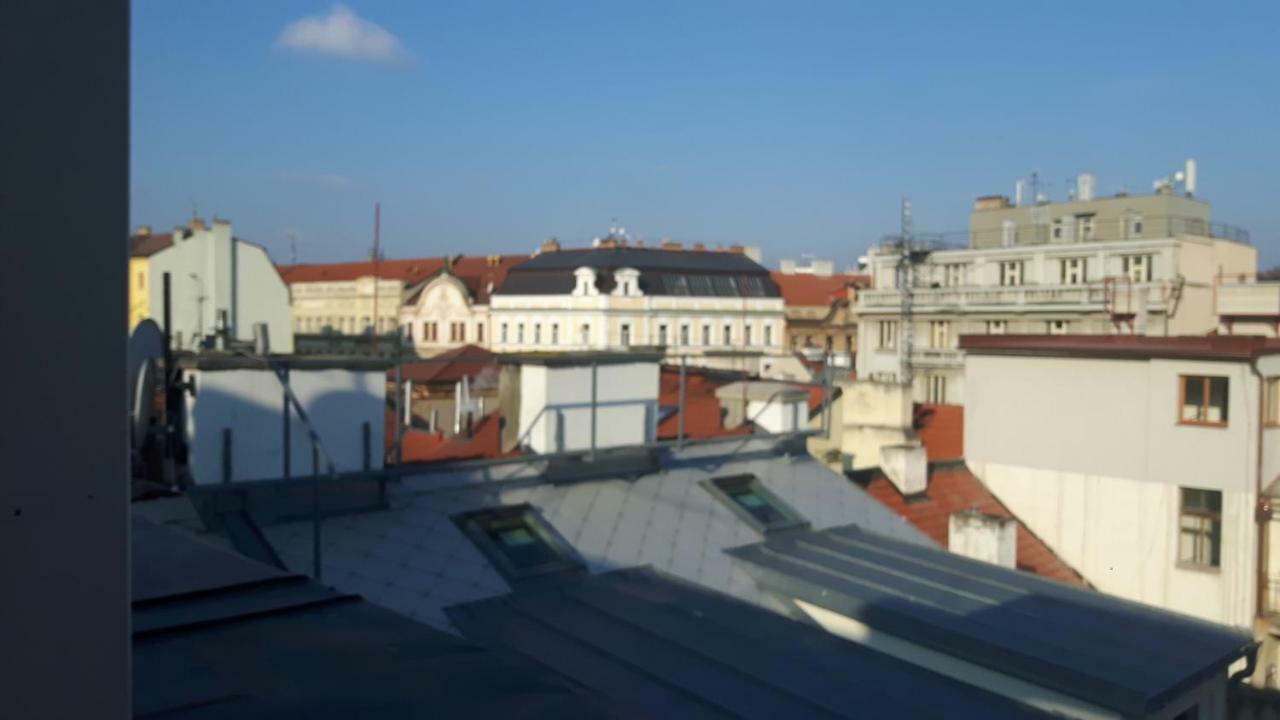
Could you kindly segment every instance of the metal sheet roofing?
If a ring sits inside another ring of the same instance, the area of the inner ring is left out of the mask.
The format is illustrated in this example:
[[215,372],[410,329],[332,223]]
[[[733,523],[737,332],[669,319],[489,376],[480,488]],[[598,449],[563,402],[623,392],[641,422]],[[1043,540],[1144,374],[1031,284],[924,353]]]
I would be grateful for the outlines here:
[[230,554],[174,530],[135,519],[132,537],[134,588],[146,594],[135,598],[133,629],[133,705],[136,716],[176,718],[521,717],[610,717],[619,714],[606,701],[540,666],[523,659],[498,654],[325,587]]
[[811,626],[646,567],[520,589],[511,595],[448,608],[449,615],[468,638],[495,648],[510,649],[536,660],[646,717],[711,717],[778,718],[814,717],[1007,718],[1044,716],[1017,703],[844,640]]
[[703,297],[780,297],[780,291],[764,267],[742,254],[710,251],[678,251],[642,248],[597,248],[543,253],[513,268],[494,293],[500,295],[529,295],[570,294],[576,285],[574,271],[582,266],[597,270],[596,287],[602,293],[610,292],[614,286],[613,272],[624,267],[639,270],[639,288],[645,295],[673,295]]
[[854,619],[880,631],[922,646],[1128,715],[1149,713],[1213,673],[1225,673],[1228,665],[1242,655],[1251,638],[1246,633],[1210,623],[864,531],[850,526],[767,538],[764,542],[728,551],[764,585],[783,597],[800,599]]

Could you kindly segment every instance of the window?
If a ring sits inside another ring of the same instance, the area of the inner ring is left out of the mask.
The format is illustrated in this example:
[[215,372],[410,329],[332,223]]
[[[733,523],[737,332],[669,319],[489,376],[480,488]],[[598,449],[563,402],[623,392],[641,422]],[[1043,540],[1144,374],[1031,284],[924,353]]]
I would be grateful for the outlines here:
[[939,375],[932,375],[928,377],[927,396],[927,402],[931,403],[940,404],[946,403],[946,377]]
[[723,326],[723,345],[728,346],[732,345],[732,325],[727,324]]
[[1007,327],[1007,321],[1003,320],[988,320],[986,323],[986,328],[987,334],[998,335],[1002,335],[1006,333]]
[[524,327],[525,327],[523,323],[518,323],[516,327],[517,332],[517,336],[516,340],[518,344],[524,344]]
[[478,343],[483,343],[485,338],[484,337],[484,326],[482,322],[476,326],[476,339]]
[[707,346],[711,345],[711,340],[712,330],[711,326],[708,324],[702,326],[702,345]]
[[1094,236],[1094,213],[1075,215],[1076,242],[1087,242],[1092,240]]
[[516,580],[545,575],[549,573],[581,570],[583,565],[566,541],[529,506],[524,505],[468,512],[453,518],[458,527],[508,580]]
[[931,347],[935,349],[946,349],[950,347],[950,325],[949,321],[930,321],[930,335]]
[[896,321],[879,321],[878,325],[879,337],[878,348],[888,350],[896,349],[897,341],[897,325]]
[[686,296],[690,294],[688,281],[685,275],[663,275],[663,284],[668,294]]
[[1054,218],[1052,226],[1052,236],[1053,240],[1061,240],[1063,233],[1063,224],[1061,218]]
[[712,287],[712,281],[711,277],[704,275],[693,275],[688,277],[688,283],[690,290],[690,294],[696,296],[710,296],[714,294]]
[[765,296],[765,289],[760,277],[752,276],[741,276],[738,281],[738,284],[742,295],[750,297],[761,297]]
[[1069,322],[1064,320],[1051,320],[1046,322],[1046,333],[1052,335],[1064,335],[1068,333],[1069,327]]
[[1228,415],[1228,379],[1224,377],[1202,376],[1180,376],[1181,396],[1179,422],[1183,424],[1217,426],[1226,426]]
[[555,345],[559,344],[559,328],[558,323],[552,323],[550,327],[551,339],[551,344]]
[[772,335],[772,325],[765,325],[764,330],[764,346],[770,346],[773,344]]
[[623,346],[629,346],[631,343],[631,327],[629,323],[622,323],[620,327],[620,344]]
[[508,324],[503,322],[500,326],[500,342],[504,344],[508,342]]
[[685,346],[689,345],[689,338],[690,334],[688,325],[681,325],[680,332],[680,345]]
[[590,344],[590,323],[583,323],[580,328],[580,332],[581,344],[586,345]]
[[1267,377],[1264,382],[1264,424],[1270,426],[1280,425],[1280,377]]
[[734,277],[725,275],[713,276],[712,280],[716,295],[721,296],[738,296],[738,288]]
[[1221,522],[1222,491],[1188,488],[1184,487],[1179,489],[1181,496],[1179,526],[1178,559],[1179,564],[1210,568],[1220,567]]
[[1087,258],[1068,258],[1061,261],[1061,283],[1065,285],[1072,285],[1084,283],[1087,277]]
[[541,327],[542,327],[540,323],[535,323],[533,327],[533,340],[534,344],[541,344]]
[[744,328],[744,346],[751,346],[753,343],[753,339],[752,335],[753,327],[750,325],[746,325]]
[[1019,286],[1023,284],[1023,263],[1020,261],[1004,261],[999,263],[1000,273],[1000,286]]
[[948,287],[956,287],[964,285],[965,277],[965,268],[964,264],[954,263],[943,265],[944,279],[944,285]]
[[1122,256],[1122,272],[1134,282],[1147,282],[1151,281],[1153,276],[1152,269],[1153,264],[1151,255]]
[[740,518],[762,533],[804,526],[808,525],[799,515],[765,487],[755,475],[739,475],[704,481],[703,486],[724,503]]
[[658,328],[658,343],[661,347],[667,345],[668,331],[668,326],[665,324],[660,324]]

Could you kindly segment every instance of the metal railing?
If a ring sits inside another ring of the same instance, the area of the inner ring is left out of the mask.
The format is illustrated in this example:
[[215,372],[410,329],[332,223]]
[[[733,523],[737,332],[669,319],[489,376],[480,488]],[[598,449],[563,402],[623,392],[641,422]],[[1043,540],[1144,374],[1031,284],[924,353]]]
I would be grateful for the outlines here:
[[[1043,222],[1021,222],[1009,229],[1002,228],[958,230],[915,235],[912,249],[926,252],[978,248],[986,249],[1038,245],[1065,245],[1095,242],[1136,241],[1190,235],[1222,239],[1244,244],[1251,244],[1251,236],[1248,230],[1235,225],[1192,216],[1166,215],[1154,216],[1134,213],[1125,215],[1109,216],[1086,223],[1071,214],[1072,222],[1054,222],[1055,218],[1046,214]],[[899,252],[900,246],[893,236],[884,236],[876,246],[881,254]]]

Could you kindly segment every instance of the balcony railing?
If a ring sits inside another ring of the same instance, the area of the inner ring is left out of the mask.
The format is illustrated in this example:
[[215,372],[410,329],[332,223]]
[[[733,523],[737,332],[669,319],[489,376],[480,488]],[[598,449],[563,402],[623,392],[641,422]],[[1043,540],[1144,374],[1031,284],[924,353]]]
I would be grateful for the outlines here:
[[[913,293],[916,310],[923,311],[932,308],[955,310],[986,308],[1040,306],[1104,306],[1107,290],[1102,284],[1077,285],[943,288],[916,288]],[[901,294],[897,289],[863,290],[858,296],[863,308],[898,308],[901,303]],[[1145,292],[1148,306],[1158,306],[1164,303],[1160,286],[1134,286],[1133,297],[1135,305]],[[1116,292],[1128,294],[1129,290],[1122,288]]]
[[1237,317],[1260,316],[1274,317],[1280,315],[1280,283],[1246,283],[1221,285],[1217,290],[1217,311],[1220,315]]

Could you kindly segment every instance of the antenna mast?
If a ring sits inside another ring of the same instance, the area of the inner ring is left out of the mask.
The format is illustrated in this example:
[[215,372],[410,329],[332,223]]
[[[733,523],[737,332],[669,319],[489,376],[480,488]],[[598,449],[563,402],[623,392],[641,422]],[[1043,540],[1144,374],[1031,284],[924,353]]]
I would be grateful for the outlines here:
[[912,352],[913,348],[913,288],[915,280],[915,265],[911,200],[905,196],[901,199],[900,234],[898,239],[899,255],[896,271],[898,286],[901,294],[900,317],[900,337],[899,348],[901,367],[901,381],[910,386],[913,382]]

